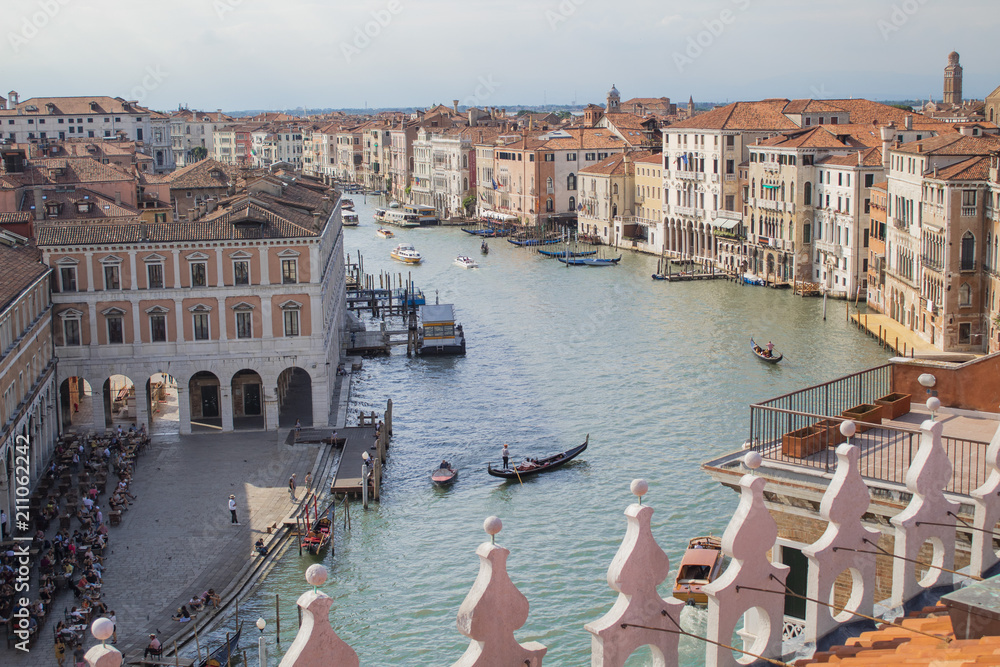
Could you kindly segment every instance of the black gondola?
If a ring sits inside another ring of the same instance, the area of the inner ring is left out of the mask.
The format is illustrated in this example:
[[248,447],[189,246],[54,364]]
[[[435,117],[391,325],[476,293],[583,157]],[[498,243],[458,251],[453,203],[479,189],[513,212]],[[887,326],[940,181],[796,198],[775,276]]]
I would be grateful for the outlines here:
[[755,343],[755,342],[751,337],[751,344],[752,350],[757,357],[766,362],[771,363],[777,363],[781,361],[783,357],[782,353],[770,352]]
[[507,470],[499,469],[492,469],[491,464],[488,464],[488,474],[507,479],[522,479],[527,476],[531,476],[541,472],[545,472],[560,467],[582,453],[589,446],[589,433],[583,444],[579,446],[552,456],[523,463]]
[[236,632],[228,637],[227,643],[212,652],[200,663],[199,667],[221,667],[225,665],[229,662],[231,657],[235,657],[238,649],[242,626],[241,622]]

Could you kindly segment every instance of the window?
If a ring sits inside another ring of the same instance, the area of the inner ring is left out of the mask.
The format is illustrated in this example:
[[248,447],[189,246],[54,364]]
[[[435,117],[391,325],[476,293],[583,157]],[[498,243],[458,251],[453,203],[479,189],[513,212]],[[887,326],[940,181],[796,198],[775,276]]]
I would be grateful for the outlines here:
[[554,188],[553,180],[550,176],[546,180],[546,190],[547,194],[553,194]]
[[962,238],[961,244],[960,271],[968,271],[975,270],[976,266],[975,257],[975,239],[971,232],[966,232]]
[[193,330],[194,340],[198,341],[209,340],[209,318],[207,312],[195,312],[193,315]]
[[283,311],[284,336],[300,336],[299,321],[299,310],[290,308]]
[[569,202],[568,209],[571,213],[572,212],[576,211],[576,201],[574,196],[569,196]]
[[123,318],[119,315],[107,315],[107,320],[108,340],[109,344],[124,344],[123,325]]
[[164,285],[163,280],[163,265],[158,263],[147,264],[147,269],[148,289],[162,289]]
[[554,211],[554,203],[552,198],[547,198],[546,203],[546,212],[550,212]]
[[803,243],[807,244],[811,243],[811,225],[807,223],[803,227]]
[[120,284],[120,277],[119,266],[116,264],[104,264],[104,270],[105,290],[117,290],[121,289]]
[[297,261],[294,259],[282,259],[282,284],[293,284],[297,283]]
[[577,179],[576,175],[571,173],[567,178],[567,190],[573,191],[577,189]]
[[191,270],[191,283],[192,287],[203,287],[207,285],[207,265],[203,262],[192,262],[190,266]]
[[236,311],[237,339],[247,339],[253,337],[252,326],[252,314],[249,310]]
[[69,346],[77,346],[81,345],[80,330],[80,320],[77,318],[67,318],[63,320],[64,345]]
[[575,153],[567,153],[567,161],[576,161],[577,159],[577,154]]
[[65,266],[60,268],[60,291],[65,292],[77,292],[76,275],[76,266]]
[[250,285],[250,274],[249,261],[245,260],[234,261],[234,285]]
[[735,174],[735,160],[726,160],[726,164],[725,166],[726,170],[726,174]]
[[166,327],[166,317],[164,313],[152,313],[150,316],[150,324],[151,342],[167,342]]
[[959,344],[969,344],[971,341],[971,323],[959,323]]
[[555,160],[555,155],[552,153],[548,153],[544,155],[544,161],[547,162],[554,162]]

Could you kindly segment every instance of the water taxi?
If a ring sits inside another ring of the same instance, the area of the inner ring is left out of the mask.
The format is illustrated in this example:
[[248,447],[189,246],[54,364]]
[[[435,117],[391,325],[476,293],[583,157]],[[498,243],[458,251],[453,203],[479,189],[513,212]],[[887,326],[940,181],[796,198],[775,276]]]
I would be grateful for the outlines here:
[[419,343],[416,350],[417,354],[424,356],[437,355],[465,355],[466,346],[462,324],[455,324],[455,319],[453,305],[449,304],[436,304],[419,306],[419,316],[421,324],[419,331]]
[[439,223],[436,211],[434,207],[428,206],[407,204],[402,207],[403,213],[415,216],[419,225],[435,225]]
[[457,265],[463,268],[469,269],[470,268],[478,268],[479,266],[477,262],[470,257],[466,256],[458,256],[454,262]]
[[341,198],[341,207],[343,210],[352,211],[354,210],[354,204],[352,200],[345,198]]
[[393,238],[394,234],[390,229],[380,228],[376,230],[376,235],[382,238]]
[[350,212],[343,212],[342,215],[342,223],[344,227],[351,226],[359,226],[359,218],[357,214]]
[[713,536],[691,538],[679,566],[673,590],[673,597],[690,605],[703,606],[707,605],[707,595],[702,588],[716,579],[721,572],[724,558],[721,548],[721,538]]
[[420,223],[415,214],[407,213],[401,210],[378,208],[375,212],[374,217],[377,222],[406,228],[415,227],[419,227]]
[[422,260],[421,254],[414,248],[412,244],[402,243],[397,246],[390,254],[393,259],[408,264],[419,264]]

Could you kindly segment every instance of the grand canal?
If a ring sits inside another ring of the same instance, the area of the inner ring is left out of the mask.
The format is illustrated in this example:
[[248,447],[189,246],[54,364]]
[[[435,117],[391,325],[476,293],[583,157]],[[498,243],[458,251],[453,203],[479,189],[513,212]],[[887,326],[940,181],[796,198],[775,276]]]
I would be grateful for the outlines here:
[[[496,541],[510,550],[510,577],[530,601],[530,616],[517,637],[549,646],[545,665],[589,665],[590,637],[582,625],[600,617],[617,599],[606,582],[606,572],[625,531],[623,511],[633,499],[627,488],[634,477],[648,479],[655,535],[675,568],[689,536],[723,532],[738,497],[713,482],[698,468],[704,460],[739,447],[747,436],[748,404],[883,362],[887,354],[845,322],[844,302],[831,302],[824,322],[822,301],[721,281],[675,284],[650,281],[657,259],[626,253],[619,267],[571,268],[496,238],[487,257],[479,256],[479,241],[455,228],[396,230],[396,240],[376,238],[371,203],[355,197],[362,225],[345,230],[345,246],[353,258],[360,249],[368,272],[410,272],[429,299],[454,304],[469,341],[466,358],[409,360],[400,347],[388,358],[368,360],[352,380],[351,421],[359,411],[381,410],[390,396],[395,404],[394,432],[381,500],[367,511],[353,505],[351,532],[337,530],[336,553],[325,558],[331,577],[323,589],[335,599],[331,620],[341,637],[356,649],[363,665],[437,665],[455,662],[469,642],[455,630],[455,614],[478,573],[477,545],[485,540],[482,519],[497,514],[505,524]],[[272,645],[276,594],[280,596],[283,652],[295,634],[295,598],[307,588],[301,574],[312,561],[291,549],[240,610],[250,621],[263,614]],[[486,475],[486,461],[497,461],[502,443],[509,442],[515,458],[542,455],[580,444],[589,433],[591,446],[579,460],[551,474],[512,485]],[[449,490],[432,489],[427,474],[444,457],[460,468],[460,480]],[[749,350],[749,336],[774,343],[787,356],[779,366],[762,364]],[[409,268],[389,260],[389,250],[400,241],[412,242],[425,258],[423,265]],[[701,664],[704,646],[682,639],[685,663]],[[704,611],[685,609],[688,628],[704,632]],[[466,271],[452,263],[457,254],[473,255],[482,268]],[[647,664],[648,654],[637,654],[629,664]],[[669,578],[660,589],[669,596]]]

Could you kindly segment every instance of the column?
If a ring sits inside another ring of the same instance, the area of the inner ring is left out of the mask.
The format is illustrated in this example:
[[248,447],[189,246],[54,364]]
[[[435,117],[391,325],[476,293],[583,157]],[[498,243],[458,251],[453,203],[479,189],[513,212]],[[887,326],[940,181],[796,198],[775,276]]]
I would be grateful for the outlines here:
[[92,302],[88,304],[88,321],[90,333],[90,346],[97,346],[99,343],[96,304]]
[[221,296],[217,298],[219,323],[218,332],[219,340],[224,341],[228,340],[227,335],[227,323],[226,318],[227,312],[225,306],[225,296]]
[[145,388],[146,382],[142,381],[141,386],[137,384],[135,388],[136,398],[136,413],[134,421],[137,429],[144,423],[147,428],[147,432],[151,432],[151,424],[149,418],[149,412],[148,393]]
[[216,248],[217,272],[217,286],[221,288],[225,285],[224,281],[224,277],[223,262],[224,261],[222,248]]
[[178,382],[177,390],[179,417],[179,432],[181,435],[192,434],[191,420],[190,397],[187,385],[182,385]]
[[184,332],[183,327],[184,323],[184,319],[187,314],[184,310],[181,299],[175,297],[174,303],[176,330],[176,342],[179,346],[184,340]]
[[269,248],[266,246],[259,246],[260,258],[260,285],[270,285],[269,270],[269,263],[268,252]]
[[261,296],[262,339],[273,339],[273,328],[271,308],[271,300],[269,294],[265,294]]
[[232,384],[220,384],[220,412],[222,420],[222,428],[223,432],[230,432],[234,431],[234,413],[232,393]]
[[135,251],[130,251],[129,256],[130,276],[130,288],[133,292],[138,289],[136,258]]
[[171,251],[173,256],[174,276],[174,282],[173,287],[178,290],[181,286],[180,277],[180,258],[179,256],[180,252],[178,249],[174,249]]
[[[265,430],[278,430],[278,399],[276,387],[269,388],[265,385],[264,389],[265,397]],[[314,411],[314,419],[317,417]]]
[[[85,252],[85,257],[82,270],[86,272],[87,292],[91,292],[95,291],[95,281],[93,273],[93,252]],[[80,278],[79,274],[77,277],[78,281],[78,288]]]

